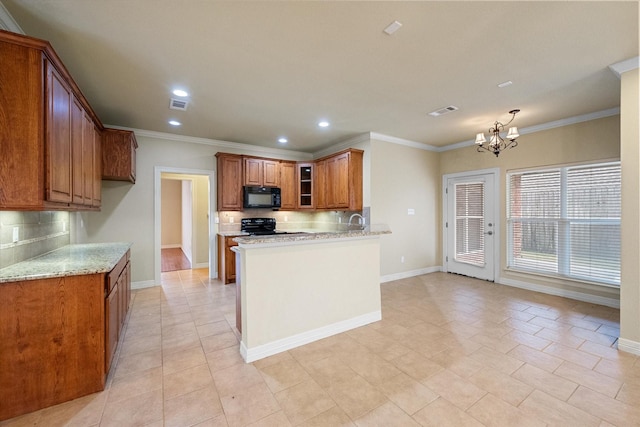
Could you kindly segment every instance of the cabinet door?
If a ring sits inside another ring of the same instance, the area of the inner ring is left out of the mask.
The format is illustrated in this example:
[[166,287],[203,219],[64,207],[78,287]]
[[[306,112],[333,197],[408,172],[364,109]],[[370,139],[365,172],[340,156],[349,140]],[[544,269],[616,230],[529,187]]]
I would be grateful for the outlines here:
[[77,205],[84,205],[86,194],[85,181],[85,172],[84,151],[86,142],[84,142],[85,135],[84,110],[77,100],[74,97],[71,106],[71,128],[72,150],[72,167],[73,181],[72,185],[73,195],[72,202]]
[[242,188],[243,176],[242,172],[243,166],[242,157],[234,155],[219,155],[217,163],[218,167],[217,176],[217,187],[218,191],[217,198],[217,211],[239,211],[243,209],[242,192]]
[[93,171],[94,177],[93,175],[92,207],[101,207],[101,193],[102,171],[102,135],[98,129],[96,128],[94,123],[93,130]]
[[327,175],[326,160],[322,160],[315,163],[314,176],[314,190],[316,209],[323,209],[327,208],[327,198],[326,200],[327,192]]
[[[83,138],[83,154],[81,163],[83,172],[84,204],[88,206],[93,206],[93,196],[95,175],[94,168],[94,151],[95,147],[94,134],[95,133],[93,120],[85,113],[84,115]],[[74,163],[74,168],[79,166],[79,163]]]
[[73,96],[67,85],[51,64],[47,63],[47,118],[46,151],[46,168],[47,172],[46,189],[46,197],[47,201],[68,203],[72,202],[72,167],[71,132],[71,108]]
[[118,341],[119,325],[119,290],[116,282],[116,284],[105,301],[105,325],[106,329],[105,334],[105,372],[108,372],[111,365],[112,359],[115,352]]
[[281,210],[291,210],[296,209],[296,164],[292,162],[281,162],[280,167],[280,177],[281,199]]
[[313,188],[313,164],[307,163],[297,165],[297,178],[298,187],[297,189],[298,201],[297,209],[314,209]]
[[329,191],[327,193],[327,206],[330,208],[349,208],[349,153],[345,153],[327,160],[327,174]]
[[249,186],[263,186],[263,161],[259,159],[249,158],[244,158],[244,185]]
[[263,160],[263,179],[262,185],[268,187],[280,187],[280,162],[271,160]]
[[225,266],[226,274],[226,282],[229,283],[235,282],[236,278],[236,270],[235,253],[230,248],[239,244],[233,240],[233,237],[225,237],[226,244],[225,245]]

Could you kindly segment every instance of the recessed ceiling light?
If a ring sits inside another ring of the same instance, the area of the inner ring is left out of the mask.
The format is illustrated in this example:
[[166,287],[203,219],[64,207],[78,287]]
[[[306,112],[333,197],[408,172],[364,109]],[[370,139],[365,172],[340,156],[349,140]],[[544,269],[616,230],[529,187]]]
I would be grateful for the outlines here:
[[279,143],[283,143],[283,144],[288,142],[288,139],[284,137],[280,137],[278,140]]
[[402,22],[401,24],[398,20],[394,21],[383,30],[386,34],[391,35],[396,32],[396,31],[402,27]]
[[168,123],[173,126],[179,126],[182,124],[178,121],[174,120],[170,120]]
[[173,92],[174,95],[181,97],[186,97],[189,95],[188,92],[185,91],[180,89],[175,89]]
[[327,127],[331,124],[327,121],[323,120],[323,121],[318,122],[318,126],[321,127]]

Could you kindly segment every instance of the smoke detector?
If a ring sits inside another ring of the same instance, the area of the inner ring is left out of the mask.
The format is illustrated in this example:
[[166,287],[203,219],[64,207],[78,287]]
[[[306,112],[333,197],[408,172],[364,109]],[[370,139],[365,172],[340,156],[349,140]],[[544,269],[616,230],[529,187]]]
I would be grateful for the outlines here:
[[169,108],[172,109],[177,110],[186,111],[188,105],[188,101],[184,100],[174,99],[176,98],[171,98],[170,100],[170,104]]
[[459,109],[458,107],[451,105],[428,113],[431,116],[436,117],[456,111]]

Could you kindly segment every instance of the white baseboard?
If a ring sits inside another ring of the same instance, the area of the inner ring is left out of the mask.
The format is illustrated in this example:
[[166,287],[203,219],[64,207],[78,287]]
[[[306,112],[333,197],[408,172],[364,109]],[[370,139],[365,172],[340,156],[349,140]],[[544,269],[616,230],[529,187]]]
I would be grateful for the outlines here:
[[495,283],[519,288],[568,298],[581,301],[620,309],[620,299],[603,297],[580,292],[561,289],[517,280],[501,278]]
[[158,286],[154,280],[149,280],[145,281],[142,281],[132,282],[131,287],[132,290],[139,289],[147,288],[151,287]]
[[181,244],[169,244],[167,245],[161,245],[161,249],[182,248]]
[[285,338],[251,348],[247,348],[243,341],[240,345],[240,353],[247,364],[257,360],[322,339],[337,334],[381,320],[381,311],[375,311],[350,319],[298,334]]
[[380,277],[380,283],[384,283],[388,282],[417,276],[442,271],[442,266],[435,266],[433,267],[429,267],[421,269],[414,270],[386,275]]
[[638,342],[622,338],[618,338],[618,348],[619,350],[634,354],[640,356],[640,342]]

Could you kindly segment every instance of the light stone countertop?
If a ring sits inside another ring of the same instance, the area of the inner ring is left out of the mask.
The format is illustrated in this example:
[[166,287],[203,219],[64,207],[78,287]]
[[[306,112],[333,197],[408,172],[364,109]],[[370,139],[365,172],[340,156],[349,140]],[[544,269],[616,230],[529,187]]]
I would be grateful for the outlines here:
[[131,243],[120,242],[116,243],[100,243],[68,245],[40,256],[0,269],[0,283],[4,283],[16,281],[31,280],[78,275],[105,273],[111,271],[120,259],[124,256],[131,246]]
[[289,232],[289,234],[281,234],[261,236],[243,236],[232,239],[236,242],[242,245],[263,244],[271,244],[310,241],[318,240],[340,239],[353,238],[372,237],[392,233],[386,225],[379,225],[365,228],[364,230],[355,230],[332,232],[303,232],[301,233]]

